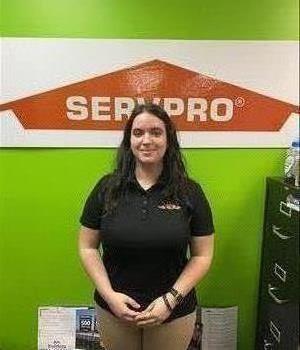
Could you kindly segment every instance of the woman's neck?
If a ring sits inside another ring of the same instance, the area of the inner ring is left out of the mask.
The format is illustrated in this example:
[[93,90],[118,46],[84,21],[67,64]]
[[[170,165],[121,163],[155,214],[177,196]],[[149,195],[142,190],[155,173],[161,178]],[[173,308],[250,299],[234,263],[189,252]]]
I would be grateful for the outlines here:
[[156,164],[147,164],[137,163],[136,165],[135,174],[138,181],[139,182],[148,185],[152,185],[156,182],[159,177],[161,173],[163,168],[163,164],[162,163]]

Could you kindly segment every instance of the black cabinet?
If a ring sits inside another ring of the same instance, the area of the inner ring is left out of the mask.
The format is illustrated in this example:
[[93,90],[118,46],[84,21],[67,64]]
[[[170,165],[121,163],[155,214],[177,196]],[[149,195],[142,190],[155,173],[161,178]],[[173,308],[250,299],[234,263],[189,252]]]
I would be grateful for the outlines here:
[[264,225],[261,266],[256,341],[256,350],[296,350],[300,349],[299,342],[299,203],[297,206],[297,198],[300,199],[300,189],[293,186],[285,184],[281,178],[267,178]]

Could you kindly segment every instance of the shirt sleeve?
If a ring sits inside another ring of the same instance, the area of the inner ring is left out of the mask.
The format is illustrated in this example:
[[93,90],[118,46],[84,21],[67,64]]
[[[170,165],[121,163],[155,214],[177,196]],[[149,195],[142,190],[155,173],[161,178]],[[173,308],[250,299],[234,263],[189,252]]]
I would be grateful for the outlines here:
[[191,199],[191,212],[190,227],[192,236],[201,236],[210,235],[214,233],[214,227],[212,213],[209,203],[201,187],[197,182],[193,182],[192,188]]
[[103,187],[106,176],[100,179],[92,190],[87,198],[79,221],[84,226],[93,229],[101,229],[101,218],[103,210],[104,204],[104,194]]

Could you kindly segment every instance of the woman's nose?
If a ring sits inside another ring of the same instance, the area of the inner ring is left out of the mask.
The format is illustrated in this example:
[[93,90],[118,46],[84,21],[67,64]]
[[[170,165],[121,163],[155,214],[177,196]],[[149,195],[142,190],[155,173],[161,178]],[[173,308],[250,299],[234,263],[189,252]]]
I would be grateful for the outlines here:
[[150,137],[149,133],[145,133],[143,136],[143,139],[142,140],[143,144],[147,144],[151,142],[151,135]]

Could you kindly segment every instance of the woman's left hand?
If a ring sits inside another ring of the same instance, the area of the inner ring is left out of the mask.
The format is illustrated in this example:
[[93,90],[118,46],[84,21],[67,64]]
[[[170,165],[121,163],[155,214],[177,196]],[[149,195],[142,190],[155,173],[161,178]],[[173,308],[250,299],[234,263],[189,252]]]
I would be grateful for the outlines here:
[[164,302],[162,297],[160,297],[151,302],[150,304],[147,308],[134,318],[134,321],[138,327],[145,327],[158,325],[160,324],[166,319],[170,316],[171,312],[167,307]]

